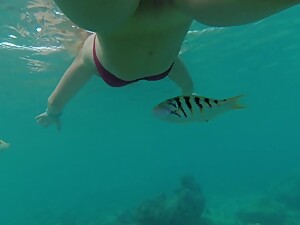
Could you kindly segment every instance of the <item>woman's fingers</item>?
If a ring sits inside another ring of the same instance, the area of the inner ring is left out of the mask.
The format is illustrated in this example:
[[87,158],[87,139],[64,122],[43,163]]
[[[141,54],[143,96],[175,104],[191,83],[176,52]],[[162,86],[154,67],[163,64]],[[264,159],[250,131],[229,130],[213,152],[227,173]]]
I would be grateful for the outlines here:
[[48,115],[44,112],[44,113],[41,114],[35,117],[35,119],[43,118],[44,117]]
[[51,121],[49,120],[50,119],[44,116],[40,116],[42,117],[37,117],[36,122],[41,125],[45,127],[49,126],[51,123]]
[[59,118],[54,118],[50,117],[45,113],[42,114],[37,116],[36,115],[35,119],[37,123],[44,127],[48,127],[49,126],[53,123],[55,124],[57,129],[60,130],[61,130],[61,124]]

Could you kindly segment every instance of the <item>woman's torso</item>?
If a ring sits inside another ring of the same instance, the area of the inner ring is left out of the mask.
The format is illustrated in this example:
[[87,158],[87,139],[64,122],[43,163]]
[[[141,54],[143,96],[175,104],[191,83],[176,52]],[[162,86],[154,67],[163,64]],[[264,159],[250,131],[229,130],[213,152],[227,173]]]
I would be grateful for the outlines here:
[[[141,1],[134,14],[121,24],[110,30],[109,29],[96,31],[99,40],[96,44],[97,55],[100,61],[105,68],[118,77],[125,80],[132,80],[161,73],[168,69],[177,56],[192,20],[179,11],[168,1],[147,0]],[[86,59],[92,63],[93,60],[92,53],[93,42],[91,36],[84,46],[83,52]],[[97,21],[97,15],[94,16]]]

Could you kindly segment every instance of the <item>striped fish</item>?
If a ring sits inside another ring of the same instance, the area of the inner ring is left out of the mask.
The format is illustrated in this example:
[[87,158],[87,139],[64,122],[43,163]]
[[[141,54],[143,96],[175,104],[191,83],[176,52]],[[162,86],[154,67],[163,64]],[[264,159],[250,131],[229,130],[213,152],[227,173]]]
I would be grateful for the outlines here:
[[10,146],[10,144],[5,142],[2,140],[0,140],[0,151],[3,150],[5,150],[9,148]]
[[180,96],[165,100],[165,101],[155,106],[153,110],[153,114],[160,119],[172,122],[207,122],[218,115],[233,109],[238,109],[245,108],[244,106],[240,105],[239,101],[242,95],[236,96],[231,98],[220,100],[204,97],[193,95],[188,96]]

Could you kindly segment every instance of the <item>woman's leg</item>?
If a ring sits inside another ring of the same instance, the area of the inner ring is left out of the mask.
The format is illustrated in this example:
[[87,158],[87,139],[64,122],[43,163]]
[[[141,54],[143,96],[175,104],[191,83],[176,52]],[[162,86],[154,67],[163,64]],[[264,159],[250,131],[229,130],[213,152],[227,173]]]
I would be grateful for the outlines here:
[[96,32],[107,32],[118,27],[134,14],[139,5],[140,0],[75,0],[53,0],[57,5],[68,18],[77,25],[82,28]]
[[260,20],[277,13],[288,8],[296,5],[300,3],[300,0],[174,0],[175,4],[186,13],[201,23],[211,26],[233,26],[246,24]]

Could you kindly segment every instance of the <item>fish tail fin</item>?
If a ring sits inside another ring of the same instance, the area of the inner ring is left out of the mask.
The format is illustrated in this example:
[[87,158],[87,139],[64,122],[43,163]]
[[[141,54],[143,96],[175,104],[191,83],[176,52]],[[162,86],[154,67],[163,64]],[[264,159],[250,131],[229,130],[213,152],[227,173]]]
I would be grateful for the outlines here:
[[240,103],[240,99],[246,95],[241,94],[243,95],[241,95],[235,96],[227,99],[228,104],[231,109],[241,109],[246,108],[246,106]]

